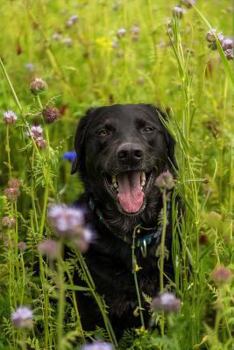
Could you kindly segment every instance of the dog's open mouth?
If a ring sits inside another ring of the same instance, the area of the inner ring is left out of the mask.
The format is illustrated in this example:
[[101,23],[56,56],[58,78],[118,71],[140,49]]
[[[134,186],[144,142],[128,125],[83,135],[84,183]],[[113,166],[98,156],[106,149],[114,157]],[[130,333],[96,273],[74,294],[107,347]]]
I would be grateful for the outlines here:
[[152,176],[152,172],[146,173],[143,171],[139,171],[130,171],[122,172],[116,175],[110,176],[106,176],[106,184],[107,188],[114,196],[121,208],[123,212],[130,214],[134,214],[138,213],[142,209],[144,205],[145,193],[149,183]]

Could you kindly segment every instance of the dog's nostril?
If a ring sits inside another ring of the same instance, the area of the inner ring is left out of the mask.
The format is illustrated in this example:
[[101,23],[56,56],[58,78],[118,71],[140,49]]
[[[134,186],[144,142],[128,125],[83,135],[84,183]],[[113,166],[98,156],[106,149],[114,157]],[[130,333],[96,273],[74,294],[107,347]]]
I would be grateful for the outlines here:
[[143,151],[138,145],[132,144],[125,144],[121,146],[118,151],[117,156],[120,161],[138,161],[142,159],[143,157]]
[[120,160],[124,160],[124,159],[128,158],[128,151],[126,150],[122,150],[118,152],[118,157]]
[[133,151],[134,158],[139,159],[141,159],[143,155],[143,154],[142,150],[138,149]]

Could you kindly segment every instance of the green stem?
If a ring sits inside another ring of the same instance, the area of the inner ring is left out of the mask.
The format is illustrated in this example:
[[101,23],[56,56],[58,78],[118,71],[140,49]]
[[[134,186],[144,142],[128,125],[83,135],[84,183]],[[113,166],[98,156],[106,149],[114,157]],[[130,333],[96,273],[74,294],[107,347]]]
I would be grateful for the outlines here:
[[165,250],[165,240],[166,236],[167,218],[167,203],[166,192],[164,189],[162,194],[163,198],[163,220],[162,233],[160,249],[160,257],[159,261],[160,271],[160,293],[163,293],[164,291],[164,268]]
[[63,263],[64,265],[63,258],[63,242],[61,242],[60,253],[60,255],[58,259],[58,277],[59,291],[58,304],[57,325],[57,348],[58,350],[62,350],[64,349],[62,341],[63,339],[63,324],[64,318],[65,302],[64,304],[65,299],[65,295],[64,276],[64,268]]
[[10,79],[6,70],[3,62],[0,56],[0,65],[2,69],[3,73],[3,74],[5,77],[7,81],[13,96],[20,112],[22,113],[23,110],[22,105],[21,105],[16,93]]
[[93,297],[95,300],[98,306],[100,311],[103,318],[104,324],[108,334],[110,341],[115,345],[113,346],[117,346],[117,341],[112,327],[109,318],[108,319],[106,308],[104,303],[102,299],[97,293],[95,290],[95,285],[91,275],[85,261],[83,257],[79,251],[76,251],[78,259],[79,262],[87,284]]
[[133,238],[132,245],[131,250],[132,248],[132,274],[133,272],[135,286],[137,297],[139,309],[139,313],[142,327],[145,328],[145,324],[143,314],[143,309],[142,305],[141,298],[138,281],[137,276],[137,262],[135,254],[135,240],[137,231],[139,227],[140,226],[136,226],[134,229],[133,234]]
[[11,150],[10,147],[9,129],[9,125],[7,123],[6,128],[6,147],[5,147],[7,155],[8,162],[7,166],[8,165],[9,174],[9,178],[11,178],[12,174],[11,155],[10,157]]

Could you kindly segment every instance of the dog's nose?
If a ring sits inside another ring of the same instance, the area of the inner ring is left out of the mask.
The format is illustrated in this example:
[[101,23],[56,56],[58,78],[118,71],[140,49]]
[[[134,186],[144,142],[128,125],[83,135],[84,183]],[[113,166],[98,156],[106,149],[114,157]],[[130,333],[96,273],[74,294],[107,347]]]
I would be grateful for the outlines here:
[[137,162],[143,159],[143,151],[140,145],[139,144],[131,143],[126,143],[124,144],[123,144],[118,148],[117,155],[119,161],[123,162],[132,161]]

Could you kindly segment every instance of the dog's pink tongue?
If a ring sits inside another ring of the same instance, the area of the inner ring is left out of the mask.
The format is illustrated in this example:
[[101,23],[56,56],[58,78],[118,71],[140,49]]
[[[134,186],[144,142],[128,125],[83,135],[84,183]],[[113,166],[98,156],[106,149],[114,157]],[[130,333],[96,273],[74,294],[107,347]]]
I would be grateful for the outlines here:
[[117,176],[118,186],[118,199],[121,206],[124,210],[125,212],[132,213],[139,211],[139,210],[143,204],[144,196],[144,194],[141,188],[140,181],[140,177],[141,173],[137,171],[134,171],[130,172],[122,173]]

